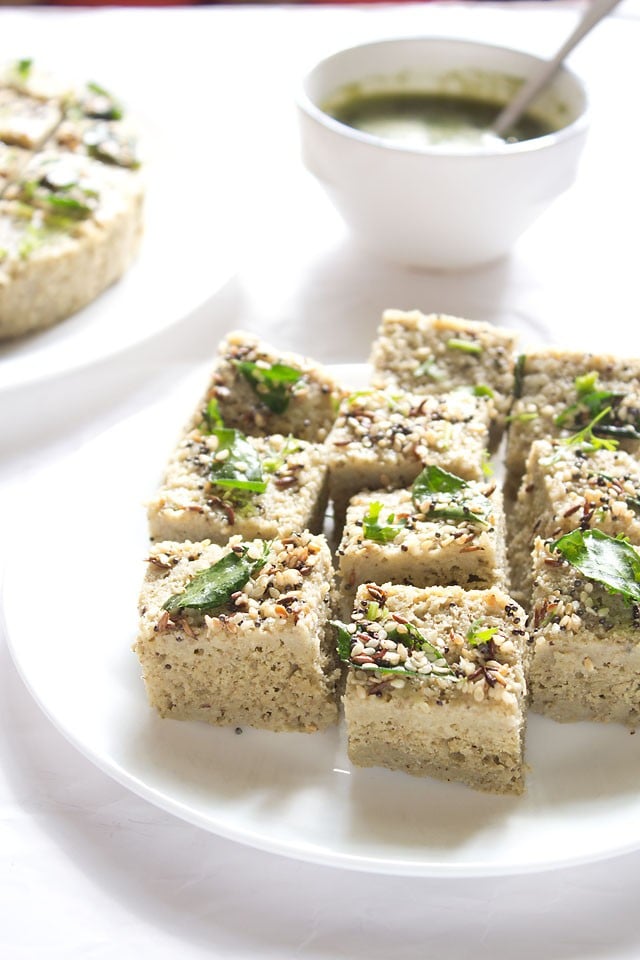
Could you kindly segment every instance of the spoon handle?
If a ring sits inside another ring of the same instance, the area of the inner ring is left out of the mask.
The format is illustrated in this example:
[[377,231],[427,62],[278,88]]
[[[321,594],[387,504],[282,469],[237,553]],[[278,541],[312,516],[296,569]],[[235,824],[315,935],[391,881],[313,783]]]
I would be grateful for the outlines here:
[[516,96],[500,113],[492,126],[492,131],[501,137],[513,125],[559,68],[563,60],[587,33],[618,4],[621,0],[592,0],[575,29],[552,59],[543,63],[539,67],[523,85]]

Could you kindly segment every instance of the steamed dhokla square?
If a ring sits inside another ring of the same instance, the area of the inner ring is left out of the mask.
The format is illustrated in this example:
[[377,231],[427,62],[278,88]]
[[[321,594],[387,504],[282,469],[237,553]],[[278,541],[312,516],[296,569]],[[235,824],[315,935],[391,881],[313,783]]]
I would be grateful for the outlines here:
[[467,388],[479,395],[491,397],[494,406],[495,440],[499,439],[512,400],[516,341],[517,337],[514,332],[488,324],[440,314],[425,315],[419,311],[386,310],[372,349],[373,383],[377,388],[396,387],[417,394],[440,394],[458,388]]
[[614,721],[634,726],[640,718],[640,557],[634,547],[626,541],[612,538],[598,530],[577,529],[554,541],[535,540],[533,555],[533,603],[530,626],[533,641],[533,656],[529,676],[532,709],[562,722],[591,721]]
[[359,494],[352,498],[348,507],[342,541],[338,550],[338,568],[343,586],[348,590],[365,582],[407,584],[419,587],[456,584],[469,589],[506,585],[505,527],[501,493],[492,482],[468,481],[435,467],[426,467],[410,488],[390,492],[378,491]]
[[338,672],[332,629],[328,626],[329,594],[333,573],[327,541],[307,532],[272,541],[231,539],[225,548],[205,542],[161,543],[153,546],[140,598],[140,629],[135,648],[140,660],[149,701],[162,717],[203,721],[220,725],[247,725],[277,731],[314,732],[338,721],[336,686]]
[[136,173],[105,165],[87,157],[47,151],[32,157],[18,179],[6,187],[0,207],[0,337],[13,337],[53,324],[82,308],[121,276],[137,254],[143,230],[143,184]]
[[509,545],[509,557],[514,595],[528,606],[530,601],[533,574],[532,551],[535,538],[556,538],[575,529],[599,529],[612,536],[625,535],[635,544],[640,544],[640,463],[626,452],[618,449],[590,449],[581,444],[568,444],[562,441],[539,440],[533,443],[510,523],[513,532]]
[[524,612],[502,590],[466,591],[456,586],[419,589],[411,586],[360,585],[351,624],[337,626],[340,656],[349,665],[344,701],[350,759],[358,766],[382,766],[416,775],[458,781],[473,788],[498,793],[521,793],[523,789],[523,751],[526,685],[523,667],[523,652],[527,643]]
[[507,490],[510,499],[515,499],[531,445],[535,440],[574,436],[583,431],[601,438],[619,441],[631,454],[640,451],[640,359],[619,358],[614,356],[548,349],[520,356],[516,364],[514,393],[515,397],[510,416],[506,454]]
[[181,440],[170,460],[160,489],[148,505],[150,536],[156,540],[210,540],[224,545],[236,533],[247,539],[270,539],[307,529],[316,533],[321,531],[328,495],[326,453],[323,445],[276,435],[265,438],[245,437],[240,431],[214,426],[208,434],[195,429]]
[[330,493],[338,520],[343,517],[349,500],[354,495],[365,490],[392,489],[410,486],[425,465],[434,465],[466,479],[482,479],[487,447],[490,411],[485,399],[455,392],[436,397],[422,396],[390,390],[362,390],[343,399],[336,422],[327,441],[330,477]]
[[193,427],[201,420],[211,402],[215,403],[225,426],[240,429],[247,435],[266,436],[276,433],[293,436],[312,442],[324,441],[335,419],[343,391],[333,377],[316,362],[297,354],[280,352],[250,333],[234,332],[222,341],[207,394],[193,420]]

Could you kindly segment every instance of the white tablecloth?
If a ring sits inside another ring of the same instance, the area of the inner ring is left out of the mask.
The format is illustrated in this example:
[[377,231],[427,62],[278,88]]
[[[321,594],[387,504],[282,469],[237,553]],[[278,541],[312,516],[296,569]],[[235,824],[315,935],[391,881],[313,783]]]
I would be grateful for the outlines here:
[[[13,524],[24,481],[105,429],[157,399],[175,377],[211,355],[221,334],[234,326],[255,329],[274,342],[330,362],[364,361],[382,309],[389,306],[447,312],[517,327],[526,343],[603,348],[639,355],[638,295],[640,8],[633,0],[622,5],[572,56],[572,64],[587,79],[592,97],[593,127],[577,184],[521,240],[510,259],[469,275],[437,276],[372,262],[357,249],[298,158],[292,93],[304,67],[329,50],[385,34],[432,32],[507,42],[549,56],[576,22],[577,5],[546,3],[343,7],[217,7],[183,10],[72,12],[47,8],[0,11],[0,59],[34,55],[104,79],[142,107],[154,102],[153,116],[189,132],[189,145],[211,157],[193,177],[184,148],[176,151],[176,180],[167,190],[167,202],[197,202],[203,191],[222,191],[220,222],[176,243],[176,271],[190,245],[206,243],[211,230],[229,232],[238,272],[200,308],[145,343],[72,372],[57,371],[0,393],[0,517],[4,532]],[[637,958],[640,954],[639,891],[640,853],[573,868],[519,877],[443,880],[375,876],[292,861],[218,838],[164,813],[113,782],[70,746],[34,703],[15,671],[3,639],[0,649],[0,956],[13,960],[143,957],[166,958],[417,958]],[[37,609],[37,575],[31,617],[47,617]]]

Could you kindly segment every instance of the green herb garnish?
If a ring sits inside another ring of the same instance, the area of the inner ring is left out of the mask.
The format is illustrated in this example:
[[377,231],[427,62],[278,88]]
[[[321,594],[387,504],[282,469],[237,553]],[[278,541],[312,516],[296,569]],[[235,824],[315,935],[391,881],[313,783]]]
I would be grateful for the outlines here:
[[575,378],[574,383],[577,394],[577,401],[569,406],[555,418],[555,426],[563,427],[571,417],[574,424],[579,413],[585,413],[591,421],[602,412],[606,406],[611,411],[611,401],[619,396],[608,390],[601,390],[597,388],[598,372],[593,371],[589,373]]
[[494,470],[491,459],[491,455],[487,449],[482,451],[481,465],[481,469],[484,477],[488,479],[494,475]]
[[[401,643],[409,650],[420,650],[424,652],[431,663],[436,665],[432,666],[432,675],[439,677],[449,677],[454,680],[459,680],[458,676],[446,662],[443,652],[437,647],[428,641],[413,624],[407,623],[402,625],[402,633],[397,623],[393,620],[394,626],[387,630],[387,637],[397,644]],[[340,660],[357,668],[359,664],[353,664],[351,660],[352,647],[355,640],[362,639],[365,634],[362,623],[358,623],[359,634],[351,633],[345,624],[339,621],[330,621],[338,632],[337,650]],[[375,664],[375,667],[369,665],[368,669],[382,674],[423,678],[429,675],[424,675],[415,670],[405,668],[401,665],[391,666]]]
[[478,355],[482,353],[483,349],[481,345],[472,341],[455,338],[450,338],[446,343],[446,348],[456,350],[469,354]]
[[163,609],[171,614],[186,609],[208,612],[227,604],[232,594],[242,589],[252,576],[261,570],[268,558],[271,542],[263,541],[261,556],[256,559],[247,556],[252,544],[242,544],[239,552],[230,552],[213,565],[197,574],[189,583],[181,593],[173,595],[163,605]]
[[466,635],[466,639],[470,646],[477,646],[481,644],[488,643],[498,631],[498,627],[483,627],[483,621],[479,619],[472,623]]
[[[211,430],[211,435],[219,439],[215,458],[212,464],[210,480],[216,486],[235,491],[258,493],[264,493],[267,487],[267,481],[264,477],[262,464],[257,452],[241,431],[229,428],[219,427]],[[217,459],[220,453],[228,452],[224,459]]]
[[587,578],[601,584],[608,593],[620,595],[629,601],[640,602],[640,556],[628,539],[621,535],[615,538],[609,536],[597,529],[580,530],[576,529],[550,544],[550,550],[559,552],[563,558]]
[[303,373],[298,369],[282,364],[276,363],[265,367],[256,362],[248,361],[235,361],[236,366],[259,398],[271,411],[277,414],[284,413],[288,407],[292,394],[292,389],[302,377]]
[[370,505],[366,514],[363,519],[363,533],[365,538],[380,543],[388,543],[394,540],[406,525],[406,519],[402,518],[396,519],[395,515],[391,513],[387,516],[386,521],[380,522],[380,516],[382,509],[382,503],[378,501],[374,501]]
[[[486,518],[471,511],[467,504],[470,498],[468,481],[437,466],[431,465],[424,468],[411,487],[413,503],[418,510],[430,517],[457,520],[467,520],[486,524]],[[470,494],[476,499],[482,499],[486,504],[486,514],[490,512],[490,505],[486,497],[476,494]]]
[[524,411],[517,413],[508,415],[505,419],[506,423],[515,422],[529,422],[538,418],[539,416],[538,412],[534,411]]
[[342,662],[349,662],[351,657],[351,652],[353,641],[353,637],[347,628],[346,625],[339,621],[331,620],[330,624],[336,628],[338,634],[337,647],[338,656]]
[[87,90],[95,96],[86,100],[84,106],[84,112],[86,116],[98,119],[111,120],[121,120],[123,117],[123,109],[121,105],[105,88],[94,82],[87,82]]
[[436,382],[443,381],[445,374],[438,368],[434,357],[429,357],[421,363],[414,369],[413,374],[415,378],[423,377],[427,377]]
[[28,80],[33,64],[33,59],[29,58],[17,60],[15,67],[15,71],[20,80],[24,82]]
[[601,421],[608,416],[611,411],[611,407],[606,407],[586,426],[575,434],[565,439],[559,441],[568,446],[579,446],[589,453],[600,449],[611,450],[616,450],[619,445],[617,439],[609,439],[598,437],[594,432],[594,428]]
[[274,456],[270,458],[265,458],[262,462],[263,469],[269,473],[276,473],[284,464],[288,457],[301,449],[301,442],[290,434],[286,439],[282,449]]
[[473,395],[479,397],[483,397],[494,398],[495,395],[493,389],[489,385],[485,384],[477,384],[473,386],[472,391]]
[[25,260],[45,243],[47,235],[45,230],[32,224],[28,224],[18,244],[17,249],[18,255],[21,259]]
[[203,414],[204,419],[200,429],[203,432],[210,434],[215,430],[220,428],[224,428],[224,422],[219,407],[218,398],[212,397],[208,402]]

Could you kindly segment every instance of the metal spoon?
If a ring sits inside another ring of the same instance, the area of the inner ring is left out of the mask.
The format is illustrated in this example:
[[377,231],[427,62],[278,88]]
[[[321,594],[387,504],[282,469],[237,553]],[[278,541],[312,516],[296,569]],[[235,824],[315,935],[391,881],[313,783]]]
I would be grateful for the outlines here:
[[553,58],[541,64],[523,85],[516,96],[500,113],[491,127],[491,132],[501,137],[512,127],[559,68],[564,59],[587,33],[588,34],[621,0],[593,0],[588,7],[578,25]]

